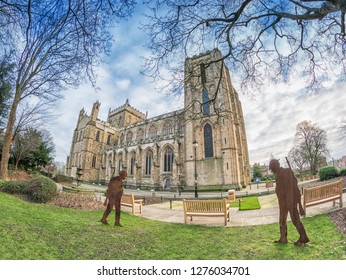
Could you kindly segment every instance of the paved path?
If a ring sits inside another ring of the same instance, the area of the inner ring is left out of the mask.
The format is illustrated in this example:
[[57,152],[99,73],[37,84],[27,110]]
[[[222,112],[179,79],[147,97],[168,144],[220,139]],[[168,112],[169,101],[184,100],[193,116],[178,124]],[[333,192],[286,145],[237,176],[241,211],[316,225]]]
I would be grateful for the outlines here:
[[[237,208],[231,208],[231,219],[227,226],[245,226],[265,224],[278,223],[279,219],[279,209],[276,194],[265,194],[269,191],[264,189],[261,196],[259,196],[259,202],[261,206],[261,209],[255,210],[241,211]],[[182,201],[173,201],[171,202],[165,202],[143,206],[143,212],[141,216],[145,218],[166,222],[180,223],[184,223],[184,218]],[[322,204],[306,208],[306,217],[310,217],[319,214],[331,212],[339,209],[338,203],[334,207],[332,202]],[[194,217],[193,221],[188,223],[194,224],[198,224],[212,226],[223,226],[223,217]],[[210,194],[202,194],[198,196],[201,198],[210,196]],[[346,205],[346,195],[343,195],[343,204]],[[188,197],[193,197],[193,195],[183,194],[184,198]],[[254,190],[250,193],[258,192],[258,190]],[[227,196],[227,194],[223,194],[223,198]],[[240,194],[238,191],[236,196]]]
[[[260,185],[245,188],[240,191],[236,191],[236,197],[253,194],[259,197],[261,208],[257,210],[239,211],[238,208],[231,208],[231,220],[227,226],[245,226],[265,224],[278,223],[279,219],[279,214],[278,203],[276,195],[274,192],[275,188],[268,189]],[[134,193],[135,196],[141,196],[148,197],[153,196],[172,199],[172,202],[165,202],[156,204],[146,205],[143,206],[143,212],[141,216],[145,218],[166,222],[177,223],[184,223],[184,219],[183,208],[181,199],[186,198],[194,198],[194,193],[183,193],[180,195],[176,192],[154,192],[130,189],[125,189],[125,193]],[[334,207],[332,202],[326,203],[314,206],[308,207],[306,211],[306,217],[310,217],[318,214],[331,212],[340,208],[337,203]],[[212,226],[223,226],[223,217],[194,217],[193,221],[189,224],[198,224]],[[227,192],[199,192],[199,198],[218,198],[227,197]],[[132,210],[127,207],[122,207],[122,211],[129,212]],[[343,198],[343,204],[346,205],[346,196],[344,193]],[[99,186],[100,190],[105,190],[105,187]],[[95,189],[95,185],[91,187]]]
[[[257,210],[239,211],[238,208],[231,208],[231,220],[227,226],[245,226],[265,224],[278,223],[279,219],[279,212],[277,199],[275,194],[272,194],[259,197],[261,208]],[[169,201],[164,203],[148,205],[143,207],[143,212],[142,217],[165,222],[184,223],[183,207],[181,201],[172,201],[172,209]],[[306,208],[306,215],[308,217],[323,213],[327,213],[339,209],[338,204],[334,207],[332,202],[322,204]],[[187,223],[215,226],[223,226],[223,217],[194,217],[193,221]],[[346,197],[344,194],[343,199],[344,205],[346,202]]]

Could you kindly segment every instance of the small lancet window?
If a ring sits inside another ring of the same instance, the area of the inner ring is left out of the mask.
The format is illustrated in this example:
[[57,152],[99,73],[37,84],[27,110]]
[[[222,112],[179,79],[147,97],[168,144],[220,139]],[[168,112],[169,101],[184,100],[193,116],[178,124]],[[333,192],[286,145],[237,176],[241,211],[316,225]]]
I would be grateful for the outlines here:
[[205,65],[203,62],[201,65],[200,63],[201,78],[202,85],[204,85],[206,82],[206,72]]
[[202,93],[202,104],[203,114],[206,115],[210,115],[210,105],[209,94],[207,88],[203,88]]

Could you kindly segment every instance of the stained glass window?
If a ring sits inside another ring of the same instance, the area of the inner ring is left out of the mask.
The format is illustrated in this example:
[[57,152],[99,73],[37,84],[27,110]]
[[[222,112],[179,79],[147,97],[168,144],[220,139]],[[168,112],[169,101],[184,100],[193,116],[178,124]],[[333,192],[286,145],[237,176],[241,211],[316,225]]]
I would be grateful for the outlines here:
[[136,158],[136,154],[134,152],[131,157],[130,170],[130,175],[133,175],[134,173],[135,162]]
[[210,124],[208,122],[204,127],[204,138],[205,156],[206,158],[211,157],[213,157],[213,143],[212,128]]
[[145,175],[151,175],[151,171],[152,159],[152,151],[149,150],[146,155],[146,162]]
[[172,172],[173,167],[173,163],[174,157],[173,150],[171,148],[167,148],[164,154],[164,172]]
[[203,114],[206,115],[210,115],[210,107],[209,94],[207,89],[205,88],[203,88],[202,93],[202,98],[203,110]]
[[206,72],[205,65],[203,62],[200,66],[201,74],[201,81],[203,85],[206,83]]

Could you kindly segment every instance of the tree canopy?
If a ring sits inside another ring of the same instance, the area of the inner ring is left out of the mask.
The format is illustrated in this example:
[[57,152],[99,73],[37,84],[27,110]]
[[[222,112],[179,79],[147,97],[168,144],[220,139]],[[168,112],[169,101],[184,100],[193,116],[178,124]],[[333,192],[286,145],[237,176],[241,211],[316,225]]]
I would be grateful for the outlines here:
[[303,121],[297,125],[295,139],[295,144],[290,153],[291,162],[296,166],[302,171],[304,164],[308,164],[310,169],[311,174],[316,174],[320,166],[319,165],[325,161],[325,157],[330,153],[327,147],[327,132],[316,125],[318,124],[314,124],[310,121]]
[[7,55],[14,66],[13,98],[10,108],[3,146],[0,177],[7,178],[7,167],[17,110],[19,105],[23,100],[31,97],[52,102],[61,97],[61,90],[67,87],[76,87],[85,80],[89,80],[95,88],[95,68],[101,60],[101,56],[109,50],[111,39],[110,29],[119,19],[127,17],[131,14],[135,4],[135,0],[4,0],[0,0],[0,40],[2,47],[0,51],[0,56]]
[[52,138],[49,132],[45,130],[40,130],[29,128],[24,131],[18,132],[15,137],[13,142],[12,153],[17,170],[19,164],[26,169],[30,168],[34,168],[43,167],[49,162],[53,159],[54,153],[55,148],[53,143]]
[[[175,78],[183,77],[181,71],[184,58],[215,48],[220,49],[229,68],[237,74],[238,81],[244,93],[251,93],[263,90],[263,85],[267,85],[271,82],[285,82],[294,81],[298,78],[303,80],[307,90],[315,92],[324,87],[329,87],[337,82],[345,81],[346,73],[345,61],[346,41],[345,22],[346,0],[331,0],[327,1],[309,0],[207,0],[157,0],[146,3],[151,7],[151,14],[148,14],[148,23],[144,24],[143,28],[150,37],[148,46],[152,51],[152,56],[146,60],[146,72],[155,78],[162,78],[168,69]],[[178,91],[182,89],[177,84],[169,83],[170,89]],[[179,57],[183,58],[178,66],[177,62]]]

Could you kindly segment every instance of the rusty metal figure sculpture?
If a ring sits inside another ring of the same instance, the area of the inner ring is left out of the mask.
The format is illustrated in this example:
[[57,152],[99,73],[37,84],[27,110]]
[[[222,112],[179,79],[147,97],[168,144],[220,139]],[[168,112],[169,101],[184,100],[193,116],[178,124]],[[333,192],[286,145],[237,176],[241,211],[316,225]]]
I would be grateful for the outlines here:
[[127,172],[125,171],[120,171],[120,172],[119,176],[113,177],[111,179],[108,185],[108,188],[106,194],[106,199],[104,205],[107,206],[102,218],[100,221],[104,224],[108,225],[107,218],[108,216],[111,212],[114,206],[115,206],[115,226],[121,226],[120,222],[121,204],[121,199],[123,192],[123,181],[127,176]]
[[269,167],[276,176],[276,192],[278,199],[279,205],[279,209],[280,239],[276,242],[281,243],[287,243],[287,220],[288,212],[290,213],[290,217],[300,236],[298,240],[293,244],[297,246],[301,246],[308,242],[309,242],[305,229],[300,219],[299,214],[305,215],[305,213],[301,203],[301,194],[298,188],[297,180],[291,168],[284,168],[280,167],[280,162],[276,159],[272,159],[270,162]]

